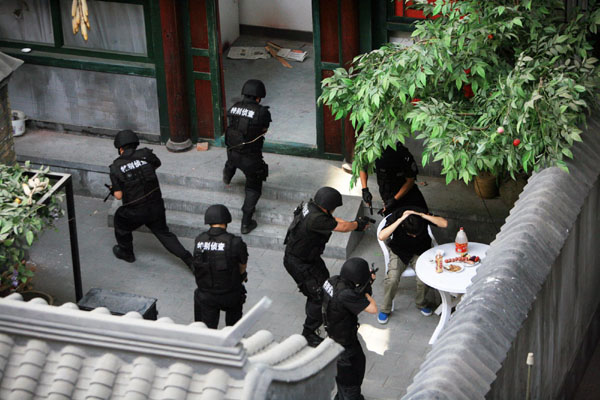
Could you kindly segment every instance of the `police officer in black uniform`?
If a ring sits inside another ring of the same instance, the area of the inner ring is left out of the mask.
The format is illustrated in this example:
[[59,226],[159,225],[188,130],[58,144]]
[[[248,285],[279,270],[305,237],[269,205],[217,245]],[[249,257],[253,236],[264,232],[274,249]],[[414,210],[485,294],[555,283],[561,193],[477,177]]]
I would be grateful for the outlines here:
[[227,161],[223,170],[223,183],[229,184],[237,169],[241,169],[246,178],[245,191],[245,198],[242,208],[243,214],[241,226],[241,234],[247,234],[257,226],[257,222],[252,217],[257,203],[262,193],[262,184],[268,177],[268,165],[263,161],[262,150],[265,135],[271,121],[271,117],[268,107],[259,104],[262,98],[266,97],[266,90],[263,81],[252,79],[246,82],[242,89],[243,100],[234,104],[227,113],[229,123],[226,131]]
[[114,139],[114,145],[118,150],[120,156],[109,167],[112,185],[110,190],[116,199],[124,201],[117,210],[114,217],[115,236],[118,244],[113,247],[113,252],[117,258],[130,262],[135,262],[132,240],[132,231],[143,225],[147,226],[168,251],[180,258],[190,267],[192,262],[192,255],[181,244],[174,233],[170,232],[166,222],[164,203],[155,170],[160,167],[161,162],[151,149],[145,148],[137,149],[139,142],[137,135],[131,130],[121,130]]
[[363,311],[373,314],[377,313],[377,306],[375,300],[371,297],[372,291],[371,285],[375,278],[374,272],[370,270],[367,262],[361,258],[350,258],[343,265],[339,276],[333,276],[323,284],[323,300],[322,311],[326,330],[330,338],[343,346],[344,350],[338,359],[336,381],[338,390],[335,399],[344,400],[359,400],[364,398],[361,394],[361,387],[365,372],[366,359],[357,335],[358,327],[358,314]]
[[297,284],[300,292],[307,297],[305,309],[306,317],[302,334],[305,336],[309,345],[315,347],[324,339],[315,332],[322,323],[321,303],[322,299],[322,285],[330,275],[321,256],[333,231],[341,232],[364,231],[368,225],[368,218],[360,217],[354,221],[347,221],[333,216],[332,212],[338,207],[342,205],[342,195],[336,189],[329,187],[322,187],[316,193],[314,199],[306,203],[301,203],[294,212],[294,218],[288,230],[284,243],[286,245],[284,257],[284,266]]
[[210,224],[210,229],[200,234],[195,240],[193,268],[197,285],[194,295],[194,315],[195,321],[203,321],[209,328],[217,329],[221,310],[226,311],[226,326],[232,326],[242,317],[242,308],[246,298],[246,292],[243,282],[247,281],[246,267],[248,258],[247,246],[241,238],[226,231],[227,226],[232,220],[230,212],[224,205],[216,204],[209,207],[205,214],[205,224]]
[[[426,203],[420,191],[415,183],[418,172],[418,167],[412,155],[405,146],[398,142],[395,149],[390,146],[385,148],[380,158],[375,161],[375,170],[379,187],[379,191],[384,204],[382,211],[382,215],[387,215],[399,207],[411,205],[419,207],[426,208]],[[363,169],[360,174],[363,201],[370,206],[372,205],[372,195],[367,186],[368,174]]]

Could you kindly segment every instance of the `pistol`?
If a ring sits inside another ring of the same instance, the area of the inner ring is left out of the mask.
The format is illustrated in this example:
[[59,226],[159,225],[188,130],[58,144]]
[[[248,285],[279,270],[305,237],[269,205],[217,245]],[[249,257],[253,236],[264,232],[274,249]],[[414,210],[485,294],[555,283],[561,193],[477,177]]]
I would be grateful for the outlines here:
[[[376,275],[377,271],[378,273],[379,268],[375,268],[374,263],[372,263],[371,266],[370,270],[370,274],[373,275],[373,274]],[[375,282],[374,281],[374,279],[370,278],[371,279],[371,283]]]
[[104,184],[104,185],[108,190],[109,191],[105,198],[104,198],[103,202],[106,202],[111,195],[113,195],[113,191],[112,186],[107,185],[109,184]]

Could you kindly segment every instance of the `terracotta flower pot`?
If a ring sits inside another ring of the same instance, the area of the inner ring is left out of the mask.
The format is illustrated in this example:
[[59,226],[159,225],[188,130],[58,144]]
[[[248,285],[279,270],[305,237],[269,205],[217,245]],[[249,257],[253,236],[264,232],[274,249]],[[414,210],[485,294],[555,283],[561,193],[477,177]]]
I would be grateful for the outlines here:
[[498,189],[496,180],[495,176],[487,172],[480,172],[476,177],[475,175],[474,184],[475,192],[480,198],[489,199],[496,197],[498,193]]

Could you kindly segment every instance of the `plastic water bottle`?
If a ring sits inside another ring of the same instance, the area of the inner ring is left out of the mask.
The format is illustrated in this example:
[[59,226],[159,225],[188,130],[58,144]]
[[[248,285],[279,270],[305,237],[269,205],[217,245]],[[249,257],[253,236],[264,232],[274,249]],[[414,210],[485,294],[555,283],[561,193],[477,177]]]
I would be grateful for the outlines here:
[[463,227],[461,227],[456,236],[455,241],[455,251],[462,256],[468,253],[468,239],[466,234],[464,231]]

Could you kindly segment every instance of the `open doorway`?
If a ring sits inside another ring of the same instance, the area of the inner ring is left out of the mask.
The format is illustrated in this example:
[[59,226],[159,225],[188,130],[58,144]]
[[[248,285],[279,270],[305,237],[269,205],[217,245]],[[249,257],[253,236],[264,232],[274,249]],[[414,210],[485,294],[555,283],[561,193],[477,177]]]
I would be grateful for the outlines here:
[[[225,101],[224,105],[227,109],[241,99],[241,89],[246,79],[261,79],[265,84],[268,94],[260,103],[270,107],[273,121],[267,135],[267,142],[289,144],[298,143],[304,145],[317,146],[315,91],[315,55],[313,43],[312,6],[311,1],[285,0],[219,0],[220,32],[223,55],[222,60]],[[231,47],[247,47],[264,48],[269,41],[281,47],[307,52],[304,62],[285,60],[293,68],[287,68],[277,59],[273,57],[266,59],[232,59],[228,57]]]

